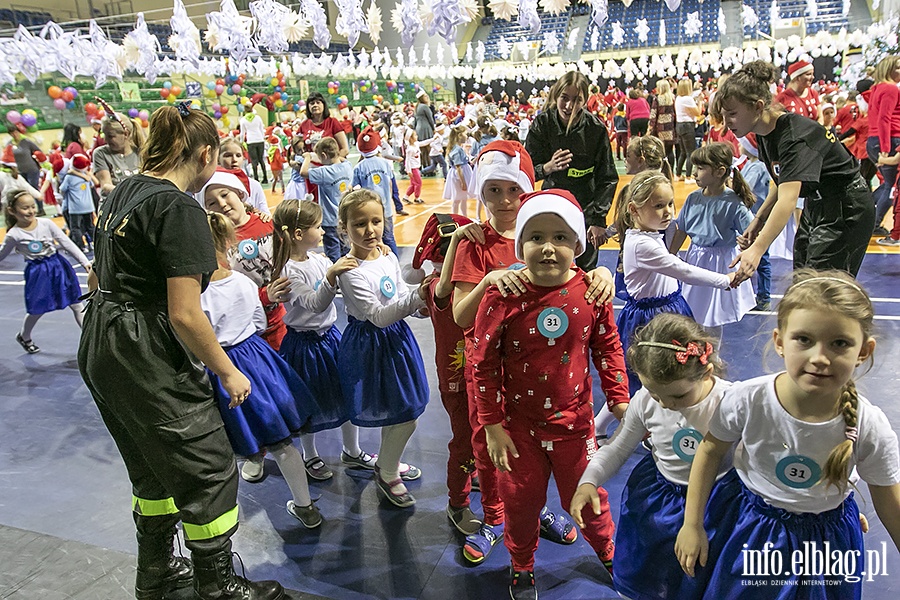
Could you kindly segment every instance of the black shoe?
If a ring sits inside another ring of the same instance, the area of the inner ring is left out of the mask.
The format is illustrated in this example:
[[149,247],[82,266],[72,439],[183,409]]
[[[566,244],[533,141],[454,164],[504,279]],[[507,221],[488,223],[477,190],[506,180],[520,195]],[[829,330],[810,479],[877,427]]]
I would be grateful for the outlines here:
[[273,581],[265,581],[253,582],[235,574],[232,561],[232,553],[223,551],[211,556],[204,557],[194,554],[194,590],[197,600],[283,600],[285,596],[284,590],[280,583]]
[[16,335],[16,340],[22,347],[26,352],[30,354],[34,354],[40,352],[40,349],[34,344],[32,340],[26,340],[22,337],[21,333]]
[[755,311],[762,312],[771,311],[771,300],[759,300],[753,310]]
[[872,235],[872,237],[876,237],[881,236],[881,237],[888,236],[891,232],[885,228],[880,226],[874,228]]
[[135,521],[137,529],[138,553],[135,587],[135,597],[139,600],[164,600],[177,590],[190,587],[193,581],[193,565],[187,558],[174,556],[173,548],[176,532],[175,524],[178,520],[177,515],[167,515],[151,517],[135,514]]
[[538,595],[535,585],[534,575],[533,571],[516,571],[511,568],[511,581],[509,587],[509,595],[512,600],[537,600]]

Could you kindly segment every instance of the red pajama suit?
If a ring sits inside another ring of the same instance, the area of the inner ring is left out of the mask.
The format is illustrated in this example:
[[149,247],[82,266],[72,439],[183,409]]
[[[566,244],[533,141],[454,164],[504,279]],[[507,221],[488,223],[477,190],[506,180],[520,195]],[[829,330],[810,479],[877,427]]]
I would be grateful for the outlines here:
[[446,308],[440,308],[435,304],[434,293],[439,282],[436,278],[430,284],[426,302],[434,329],[435,344],[435,359],[442,403],[450,419],[452,438],[448,445],[449,453],[447,479],[450,505],[456,508],[468,506],[471,487],[471,475],[475,470],[471,439],[472,429],[469,421],[468,404],[464,374],[464,331],[454,322],[451,297],[443,299],[447,302]]
[[[628,402],[629,396],[624,359],[611,304],[588,304],[584,298],[587,287],[580,269],[568,283],[552,289],[530,285],[523,296],[503,298],[494,287],[486,293],[476,318],[473,363],[478,419],[482,425],[502,423],[520,455],[518,459],[509,456],[512,471],[500,474],[500,490],[508,511],[504,538],[515,570],[533,570],[534,554],[538,544],[540,512],[545,503],[549,477],[553,472],[563,508],[567,510],[580,478],[596,448],[593,421],[592,380],[589,361],[594,361],[608,405]],[[582,534],[594,550],[607,559],[614,531],[606,490],[598,488],[603,512],[597,517],[588,505],[582,513],[586,526]]]
[[[504,522],[504,505],[500,494],[498,472],[491,461],[487,449],[485,433],[483,427],[478,420],[472,371],[472,358],[474,326],[465,331],[465,378],[467,389],[469,419],[473,431],[472,446],[481,493],[481,498],[484,515],[484,522],[489,525],[496,525]],[[485,243],[481,244],[465,239],[460,240],[454,261],[452,280],[454,284],[462,282],[478,285],[485,275],[494,270],[505,270],[514,265],[522,265],[515,255],[515,241],[502,236],[487,223],[482,225],[485,236]]]

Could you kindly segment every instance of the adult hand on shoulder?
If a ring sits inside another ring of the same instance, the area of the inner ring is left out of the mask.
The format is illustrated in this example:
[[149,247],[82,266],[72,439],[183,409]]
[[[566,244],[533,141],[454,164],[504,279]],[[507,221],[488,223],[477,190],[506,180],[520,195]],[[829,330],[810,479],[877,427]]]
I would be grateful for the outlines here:
[[607,228],[598,226],[589,226],[587,233],[587,241],[592,244],[595,248],[599,249],[599,247],[605,244],[609,239]]
[[515,296],[520,296],[526,292],[526,284],[531,282],[530,274],[527,269],[521,269],[517,270],[504,270],[491,272],[495,279],[493,282],[497,287],[504,298],[511,294]]
[[598,492],[597,487],[589,483],[585,483],[578,486],[570,504],[569,511],[575,522],[580,528],[584,528],[585,524],[582,515],[582,511],[585,506],[590,505],[594,514],[599,516],[601,513],[601,505]]
[[599,267],[589,272],[585,273],[585,281],[589,286],[585,293],[585,298],[589,305],[596,300],[600,303],[610,302],[615,291],[614,279],[608,268],[604,267]]
[[242,373],[238,369],[234,368],[232,372],[220,378],[223,388],[230,399],[229,408],[233,409],[242,404],[249,396],[251,392],[251,384],[248,378]]

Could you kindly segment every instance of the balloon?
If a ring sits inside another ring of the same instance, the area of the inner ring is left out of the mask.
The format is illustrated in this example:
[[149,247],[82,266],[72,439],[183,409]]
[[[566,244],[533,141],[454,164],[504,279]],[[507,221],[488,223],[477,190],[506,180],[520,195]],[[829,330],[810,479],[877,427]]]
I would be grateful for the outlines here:
[[278,93],[282,92],[282,88],[279,86],[275,86],[274,91],[274,92]]
[[215,111],[214,113],[214,117],[217,119],[219,119],[222,117],[222,113],[219,111]]
[[66,102],[61,98],[56,98],[53,102],[54,107],[59,110],[64,110],[66,107]]
[[215,83],[218,85],[224,86],[225,84],[225,79],[223,78],[218,78]]
[[21,124],[28,128],[33,127],[37,122],[37,117],[31,114],[23,114],[21,117]]
[[225,90],[225,89],[224,85],[216,84],[213,89],[216,95],[221,95]]
[[227,106],[221,106],[221,108],[220,110],[223,115],[228,113],[229,107]]
[[70,91],[66,90],[64,90],[61,95],[61,98],[67,102],[71,102],[74,98]]
[[173,95],[177,98],[182,92],[182,89],[178,86],[172,86],[170,90],[172,95]]
[[245,75],[242,74],[238,76],[236,80],[239,85],[243,86],[246,78]]
[[106,115],[105,110],[98,110],[96,114],[96,118],[101,119],[103,119]]
[[270,80],[270,85],[273,86],[273,87],[278,85],[279,79],[280,78],[274,77]]
[[142,127],[144,128],[148,128],[149,126],[149,121],[146,119],[142,119],[141,122]]
[[36,124],[28,127],[27,126],[27,131],[31,133],[37,132],[38,131],[38,127]]
[[196,109],[197,110],[202,109],[202,104],[199,99],[193,99],[190,104],[192,109]]
[[232,85],[231,89],[233,94],[239,94],[242,90],[242,86],[236,83]]
[[148,121],[150,116],[150,115],[149,111],[145,110],[140,110],[138,115],[141,120],[144,121]]
[[223,124],[225,127],[229,127],[231,122],[230,119],[227,115],[223,115],[222,120]]
[[212,110],[215,112],[215,111],[219,111],[221,109],[221,105],[217,102],[211,105]]
[[169,104],[174,104],[177,100],[177,99],[174,93],[170,93],[166,99]]
[[59,99],[62,93],[62,89],[59,86],[51,85],[47,90],[49,97],[53,99]]
[[161,88],[159,92],[160,96],[164,99],[168,98],[169,97],[171,93],[169,89],[167,88]]
[[138,117],[139,113],[138,109],[134,108],[130,108],[128,111],[128,114],[130,118],[134,118]]
[[166,89],[170,89],[174,86],[173,85],[170,81],[166,81],[163,83],[163,87]]
[[64,92],[67,92],[72,95],[73,99],[78,97],[78,91],[73,87],[69,86],[69,87],[64,88]]
[[8,121],[13,124],[18,124],[21,120],[21,114],[17,111],[11,110],[6,113],[7,122]]
[[280,97],[281,97],[282,100],[286,102],[287,101],[289,97],[288,94],[283,92]]
[[22,110],[21,112],[22,116],[32,116],[37,117],[37,112],[34,110],[30,108]]
[[245,107],[244,106],[239,104],[237,107],[237,109],[239,113],[243,113],[245,111]]
[[284,103],[281,99],[279,99],[274,102],[275,106],[279,108],[283,107]]
[[96,113],[98,109],[98,107],[95,103],[91,102],[89,102],[84,105],[84,108],[85,112],[89,114]]
[[206,83],[206,85],[207,89],[212,90],[214,90],[216,86],[216,82],[212,80],[211,80]]
[[241,88],[239,93],[242,97],[246,97],[247,93],[247,91],[245,88]]

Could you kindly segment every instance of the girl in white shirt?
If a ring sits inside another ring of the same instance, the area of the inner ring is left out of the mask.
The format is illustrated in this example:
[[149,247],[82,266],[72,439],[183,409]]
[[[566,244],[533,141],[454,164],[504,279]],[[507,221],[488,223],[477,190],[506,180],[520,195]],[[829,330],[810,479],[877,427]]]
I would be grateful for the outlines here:
[[[685,572],[694,576],[697,564],[709,571],[704,598],[749,598],[746,581],[777,591],[779,600],[799,598],[858,599],[862,592],[862,575],[873,575],[865,561],[859,509],[851,491],[850,473],[855,469],[868,486],[872,504],[896,547],[900,548],[900,455],[897,437],[883,412],[858,393],[853,378],[856,368],[872,358],[876,342],[872,336],[874,313],[871,301],[858,282],[844,272],[805,269],[794,272],[794,281],[777,307],[777,327],[773,333],[774,350],[784,358],[785,371],[735,384],[724,397],[695,456],[688,487],[684,524],[676,539],[675,552]],[[742,487],[736,519],[715,524],[728,538],[709,546],[702,516],[720,461],[739,440],[743,446],[733,459]],[[748,555],[780,557],[782,566],[774,576],[770,570],[741,574]],[[818,565],[810,557],[815,551],[820,552]]]
[[346,255],[333,264],[324,254],[311,252],[320,245],[323,236],[321,207],[313,201],[288,199],[278,205],[273,213],[274,237],[274,269],[289,281],[289,294],[284,300],[286,332],[278,352],[308,385],[314,395],[310,420],[300,438],[307,467],[314,479],[329,480],[334,474],[320,457],[315,442],[315,432],[341,427],[343,441],[341,462],[352,467],[374,469],[376,458],[360,449],[358,428],[350,422],[351,410],[341,391],[337,357],[341,336],[336,326],[337,310],[334,304],[338,275],[357,267],[357,259]]
[[[595,453],[583,475],[570,507],[570,512],[581,527],[581,509],[590,503],[596,513],[600,507],[597,490],[625,464],[646,434],[650,433],[654,442],[652,454],[646,455],[631,473],[623,491],[616,540],[616,551],[612,571],[616,589],[623,597],[648,599],[695,598],[697,589],[702,589],[701,578],[686,578],[674,554],[674,541],[683,521],[685,493],[693,458],[712,415],[731,384],[719,378],[723,364],[714,348],[717,339],[688,317],[664,312],[658,315],[635,335],[627,357],[644,385],[632,399],[623,421],[610,442]],[[725,518],[740,491],[730,455],[718,465],[716,486],[706,519],[712,524]]]
[[78,325],[82,326],[83,307],[79,299],[82,294],[77,277],[70,263],[57,252],[60,247],[77,260],[86,271],[90,269],[90,261],[50,218],[37,218],[37,205],[31,192],[21,188],[13,188],[5,191],[4,200],[7,233],[0,247],[0,262],[13,251],[25,257],[26,265],[24,273],[26,316],[16,340],[27,353],[32,354],[41,351],[32,340],[31,334],[34,327],[43,314],[68,307],[72,310]]
[[227,250],[237,243],[233,227],[226,216],[211,212],[208,217],[219,264],[201,298],[201,307],[211,322],[217,340],[236,367],[250,379],[251,389],[249,397],[242,403],[237,403],[228,395],[215,372],[208,373],[229,440],[236,455],[245,457],[260,455],[266,450],[274,458],[292,493],[292,498],[287,504],[287,511],[307,528],[316,528],[322,523],[322,517],[310,497],[306,473],[301,455],[292,442],[292,436],[299,434],[309,420],[310,390],[294,371],[258,334],[266,329],[267,319],[259,298],[257,285],[248,277],[228,268]]
[[[664,243],[664,235],[659,231],[665,231],[675,217],[674,195],[671,181],[659,171],[649,170],[636,175],[630,184],[626,198],[618,205],[618,231],[626,231],[623,247],[623,272],[626,290],[626,303],[616,320],[623,349],[627,352],[631,337],[638,328],[648,323],[657,313],[670,312],[694,317],[681,292],[681,282],[722,288],[729,288],[735,273],[721,274],[690,265],[675,255],[670,254]],[[633,396],[640,387],[640,381],[629,365],[628,371],[630,392]]]
[[351,242],[351,255],[359,261],[360,266],[339,276],[349,321],[339,348],[338,363],[344,396],[353,406],[352,422],[362,427],[381,427],[381,445],[375,471],[375,478],[379,491],[394,505],[403,508],[415,505],[415,499],[403,483],[421,476],[419,468],[399,462],[416,425],[416,420],[426,408],[429,392],[422,356],[413,334],[403,319],[425,307],[426,286],[410,289],[403,280],[398,260],[393,253],[383,254],[380,247],[385,217],[381,199],[377,193],[361,188],[346,195],[339,206],[339,225]]

